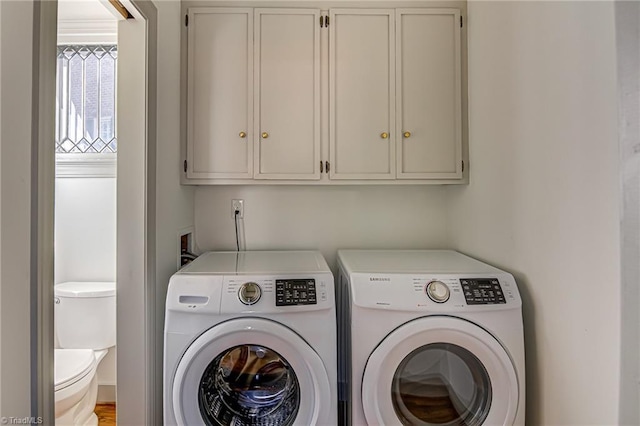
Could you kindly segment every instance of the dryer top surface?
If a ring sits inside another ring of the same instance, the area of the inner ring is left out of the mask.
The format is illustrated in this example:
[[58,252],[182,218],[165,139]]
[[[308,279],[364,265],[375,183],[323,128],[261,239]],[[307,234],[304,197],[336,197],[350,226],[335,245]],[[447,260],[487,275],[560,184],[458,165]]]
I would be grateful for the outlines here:
[[338,258],[346,270],[350,273],[454,273],[497,273],[502,271],[494,267],[452,250],[339,250]]

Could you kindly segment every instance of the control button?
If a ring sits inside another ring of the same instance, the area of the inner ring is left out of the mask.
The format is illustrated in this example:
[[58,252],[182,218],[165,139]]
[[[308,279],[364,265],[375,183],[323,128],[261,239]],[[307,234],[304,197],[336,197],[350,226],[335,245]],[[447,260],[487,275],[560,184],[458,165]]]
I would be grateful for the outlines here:
[[433,281],[428,283],[426,287],[426,292],[430,299],[437,303],[443,303],[447,301],[450,297],[450,293],[449,289],[446,284],[440,281]]
[[241,302],[246,305],[252,305],[256,303],[260,299],[261,295],[261,288],[257,283],[253,282],[249,282],[242,284],[238,292],[238,296]]

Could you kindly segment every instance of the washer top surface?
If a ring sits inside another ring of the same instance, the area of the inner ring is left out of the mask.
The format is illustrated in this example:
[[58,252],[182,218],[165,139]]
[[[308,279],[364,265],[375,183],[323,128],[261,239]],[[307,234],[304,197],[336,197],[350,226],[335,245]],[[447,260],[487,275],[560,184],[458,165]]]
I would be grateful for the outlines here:
[[279,274],[320,273],[331,272],[322,254],[318,251],[247,251],[245,252],[206,252],[180,270],[177,274],[249,275],[268,274]]
[[338,256],[348,273],[473,273],[497,273],[503,271],[455,251],[449,250],[338,250]]

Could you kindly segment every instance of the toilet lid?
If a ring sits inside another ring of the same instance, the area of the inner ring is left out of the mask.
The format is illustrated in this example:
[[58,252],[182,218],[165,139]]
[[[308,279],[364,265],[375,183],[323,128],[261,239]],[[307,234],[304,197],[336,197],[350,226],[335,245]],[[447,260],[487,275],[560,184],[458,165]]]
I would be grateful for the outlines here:
[[54,371],[55,391],[62,389],[78,381],[89,373],[95,365],[95,357],[92,349],[55,349],[54,362]]

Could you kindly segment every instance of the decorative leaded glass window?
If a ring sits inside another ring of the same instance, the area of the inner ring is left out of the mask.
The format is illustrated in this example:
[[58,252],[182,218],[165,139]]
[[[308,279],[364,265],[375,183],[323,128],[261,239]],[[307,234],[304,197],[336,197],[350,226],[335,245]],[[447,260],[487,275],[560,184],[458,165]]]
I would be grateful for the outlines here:
[[116,75],[117,45],[63,45],[58,47],[57,56],[56,130],[55,153],[113,153],[117,152],[116,125]]

